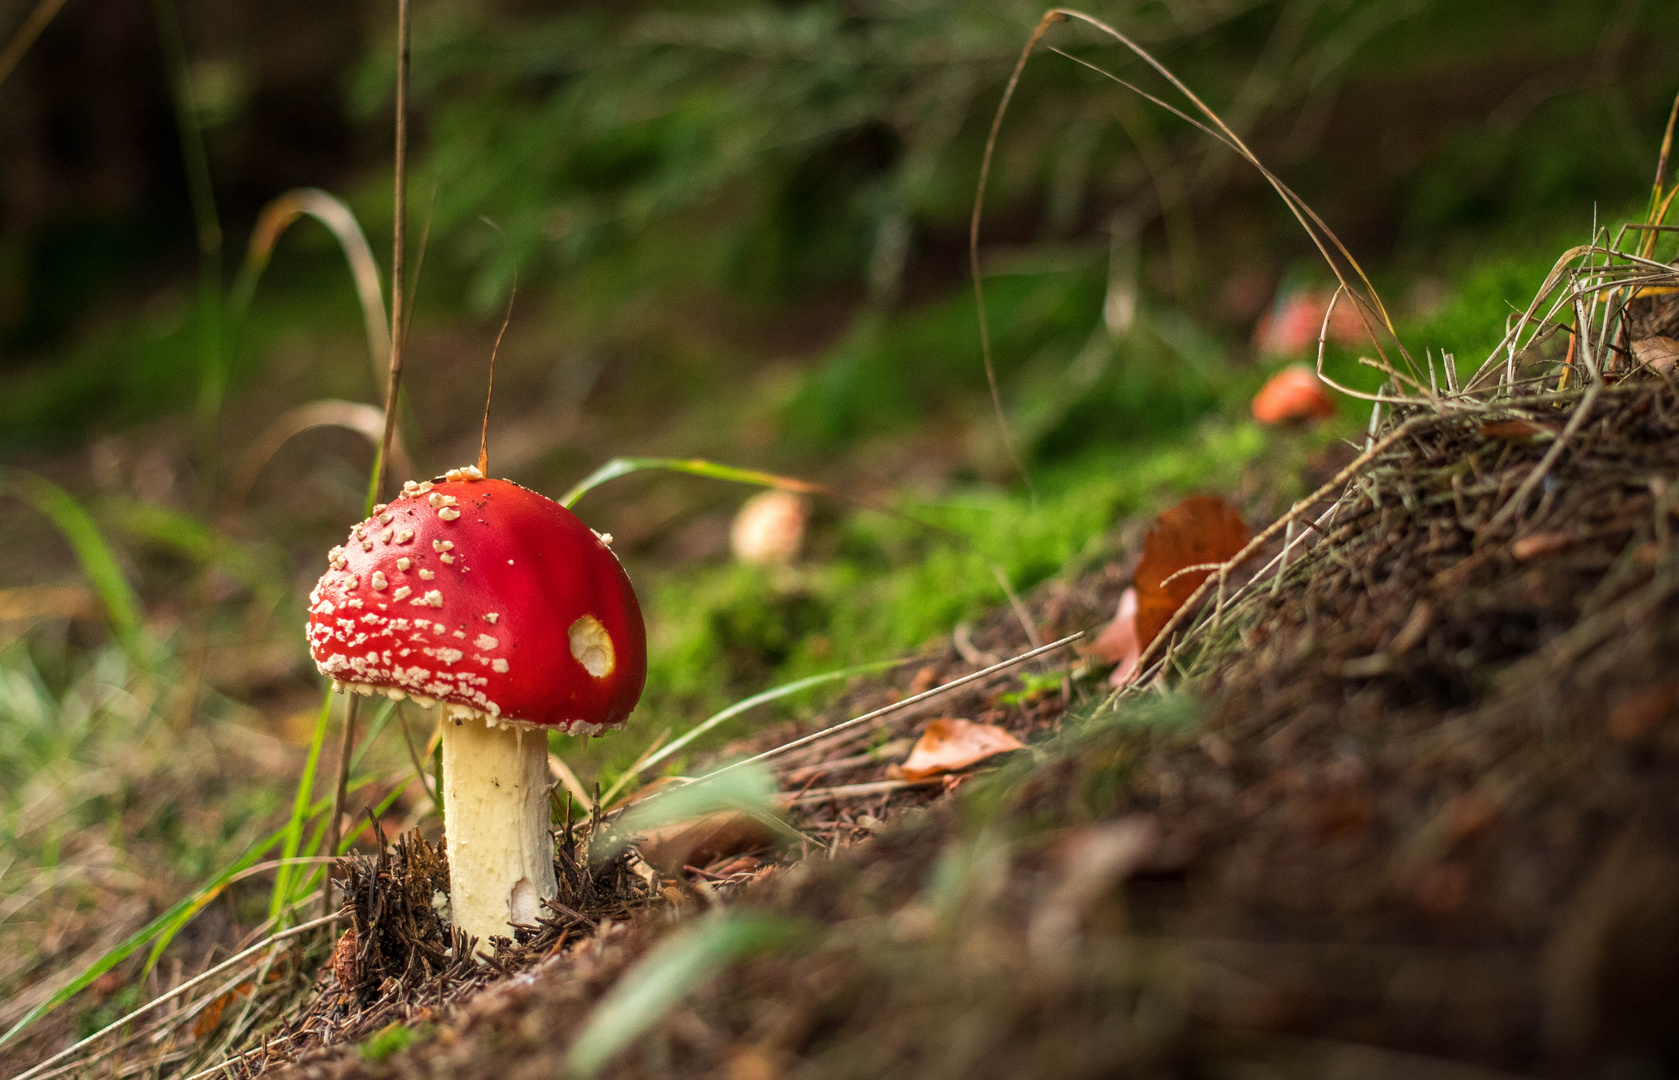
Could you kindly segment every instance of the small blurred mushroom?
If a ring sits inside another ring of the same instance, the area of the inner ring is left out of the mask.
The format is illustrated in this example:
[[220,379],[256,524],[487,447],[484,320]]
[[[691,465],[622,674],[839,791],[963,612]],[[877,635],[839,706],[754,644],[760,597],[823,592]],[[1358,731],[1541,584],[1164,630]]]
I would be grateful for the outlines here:
[[1354,301],[1344,296],[1331,308],[1332,292],[1317,288],[1302,288],[1280,294],[1270,311],[1261,316],[1254,330],[1254,347],[1262,356],[1297,356],[1313,351],[1324,332],[1324,320],[1328,318],[1327,336],[1332,342],[1347,348],[1355,348],[1368,340],[1369,333]]
[[748,499],[735,517],[730,530],[730,549],[737,561],[751,565],[785,564],[796,558],[803,546],[810,506],[807,499],[794,493],[771,488]]
[[1251,406],[1253,415],[1260,423],[1269,425],[1323,419],[1333,415],[1335,407],[1322,382],[1311,368],[1303,364],[1295,364],[1285,368],[1269,379],[1254,398]]

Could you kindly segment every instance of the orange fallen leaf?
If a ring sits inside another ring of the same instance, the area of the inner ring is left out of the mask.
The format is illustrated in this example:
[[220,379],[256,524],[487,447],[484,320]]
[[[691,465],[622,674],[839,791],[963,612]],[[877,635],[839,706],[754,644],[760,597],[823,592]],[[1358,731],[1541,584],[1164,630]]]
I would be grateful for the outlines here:
[[1145,540],[1143,556],[1132,578],[1137,591],[1136,635],[1140,648],[1145,650],[1171,618],[1207,577],[1211,569],[1184,570],[1192,566],[1221,563],[1237,555],[1249,540],[1249,530],[1239,512],[1214,496],[1192,495],[1159,516]]
[[250,996],[253,989],[249,984],[242,984],[223,994],[208,1005],[195,1020],[192,1029],[193,1039],[201,1039],[219,1025],[227,1006],[237,999]]
[[1516,441],[1527,441],[1540,435],[1553,434],[1546,427],[1519,418],[1485,421],[1479,427],[1480,434],[1485,437]]
[[1679,686],[1671,681],[1644,688],[1618,698],[1609,709],[1606,720],[1606,729],[1611,738],[1623,743],[1634,743],[1641,740],[1674,715],[1679,702]]
[[1326,418],[1334,414],[1334,405],[1324,385],[1313,370],[1305,365],[1291,365],[1270,378],[1254,397],[1251,407],[1254,418],[1267,425]]
[[1025,748],[1025,744],[1000,727],[954,718],[941,718],[930,722],[901,766],[905,780],[921,780],[936,775],[960,770],[996,755]]
[[1516,561],[1521,562],[1559,552],[1578,542],[1583,537],[1565,533],[1544,533],[1518,539],[1512,545],[1512,555]]
[[1087,649],[1087,654],[1104,663],[1118,665],[1110,677],[1110,684],[1117,687],[1129,682],[1137,667],[1141,652],[1141,645],[1136,633],[1137,593],[1136,587],[1128,587],[1121,596],[1115,617]]

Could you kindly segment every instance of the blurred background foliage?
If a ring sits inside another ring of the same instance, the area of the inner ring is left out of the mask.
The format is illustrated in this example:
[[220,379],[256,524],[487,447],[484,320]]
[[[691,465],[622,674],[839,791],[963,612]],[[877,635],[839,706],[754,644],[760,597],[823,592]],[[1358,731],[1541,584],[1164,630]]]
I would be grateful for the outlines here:
[[[1293,494],[1302,465],[1363,422],[1360,408],[1315,434],[1263,432],[1246,419],[1246,400],[1286,355],[1261,355],[1253,331],[1294,292],[1329,280],[1305,236],[1253,171],[1184,123],[1071,60],[1040,50],[1001,129],[980,246],[1003,403],[1035,482],[1030,493],[1010,465],[986,395],[965,246],[979,160],[1004,82],[1042,8],[1017,1],[849,0],[580,3],[418,1],[415,12],[411,249],[424,234],[402,430],[418,468],[429,474],[475,456],[487,356],[516,282],[490,434],[493,470],[554,495],[616,453],[697,456],[807,476],[945,528],[962,542],[888,515],[823,503],[802,560],[776,569],[731,564],[727,527],[747,490],[686,477],[635,476],[588,496],[579,513],[616,540],[647,603],[654,648],[648,696],[628,736],[559,748],[585,778],[611,780],[652,737],[783,679],[902,653],[1002,599],[994,564],[1019,588],[1111,558],[1116,520],[1189,486],[1239,490],[1256,513]],[[75,864],[118,875],[142,848],[152,884],[122,892],[145,910],[272,825],[312,727],[318,683],[303,649],[301,599],[359,509],[371,449],[356,433],[318,428],[251,463],[255,434],[291,408],[322,399],[379,400],[354,289],[333,236],[309,222],[284,234],[247,314],[225,298],[260,208],[289,188],[320,186],[349,203],[383,263],[390,244],[392,5],[70,0],[0,89],[0,457],[56,480],[85,505],[144,612],[141,651],[113,642],[66,538],[19,502],[0,523],[0,865],[62,866],[64,836],[90,835]],[[1103,0],[1088,9],[1158,53],[1324,217],[1372,272],[1411,346],[1478,362],[1560,251],[1646,198],[1679,50],[1679,5],[1498,0]],[[11,886],[0,868],[0,934],[13,911],[38,941],[0,971],[0,989],[36,977],[38,958],[100,938],[80,922],[42,938],[51,875]],[[1084,27],[1058,26],[1047,42],[1154,90],[1159,77]],[[190,198],[195,130],[202,134],[213,216]],[[369,760],[399,776],[408,753],[391,733]],[[1328,363],[1341,377],[1370,386],[1352,351],[1333,347]],[[814,709],[815,693],[719,731]],[[233,731],[252,731],[237,783],[227,773]],[[0,13],[5,39],[31,4]],[[187,790],[209,810],[168,809]]]
[[[529,300],[572,344],[679,386],[729,365],[796,358],[802,371],[777,412],[794,449],[818,453],[861,434],[925,420],[976,378],[971,304],[964,310],[962,253],[980,149],[1002,83],[1039,6],[883,2],[582,5],[566,14],[523,4],[421,4],[416,20],[416,229],[428,217],[433,231],[419,318],[449,325],[490,319],[520,274]],[[1400,294],[1498,246],[1543,250],[1560,229],[1588,229],[1592,205],[1618,208],[1641,196],[1669,90],[1664,59],[1679,19],[1668,5],[1218,0],[1110,4],[1095,11],[1155,51],[1230,121]],[[182,278],[194,238],[166,77],[148,4],[122,0],[97,14],[71,3],[4,89],[0,332],[7,383],[4,434],[13,447],[73,439],[179,405],[195,390],[168,338],[167,281]],[[1014,368],[1074,351],[1093,323],[1112,258],[1134,263],[1137,294],[1223,334],[1246,331],[1282,281],[1317,274],[1305,239],[1249,170],[1185,125],[1063,58],[1035,59],[1003,132],[986,229],[1002,329],[998,360]],[[204,132],[228,246],[240,245],[260,204],[292,185],[319,185],[349,196],[370,235],[389,235],[387,135],[393,56],[385,11],[366,5],[188,5],[179,12],[188,56],[184,82]],[[351,313],[330,249],[300,229],[274,272],[236,366],[246,380],[272,378],[272,334]],[[1132,78],[1148,73],[1088,31],[1064,27],[1054,41]]]

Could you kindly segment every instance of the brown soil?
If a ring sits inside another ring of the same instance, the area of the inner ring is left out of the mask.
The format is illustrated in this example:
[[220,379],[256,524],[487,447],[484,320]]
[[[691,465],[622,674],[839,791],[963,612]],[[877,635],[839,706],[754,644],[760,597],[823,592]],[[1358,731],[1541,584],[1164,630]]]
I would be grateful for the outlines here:
[[[1536,474],[1578,398],[1499,417],[1464,411],[1427,419],[1355,481],[1323,539],[1297,558],[1274,593],[1267,578],[1178,651],[1191,693],[1130,695],[1112,708],[1088,680],[1016,705],[1000,698],[1021,684],[1010,676],[780,765],[795,824],[831,851],[788,851],[716,852],[709,866],[676,871],[610,918],[591,917],[517,964],[524,977],[485,981],[401,1017],[426,1028],[415,1045],[377,1061],[346,1045],[373,1025],[343,1026],[333,1046],[294,1044],[290,1076],[560,1076],[568,1043],[600,997],[654,942],[715,900],[803,919],[815,928],[806,945],[722,968],[607,1068],[612,1076],[1324,1076],[1671,1075],[1679,1066],[1679,682],[1670,659],[1679,643],[1679,568],[1670,528],[1679,508],[1679,387],[1644,381],[1605,389],[1564,450]],[[962,785],[886,788],[888,764],[860,753],[945,714],[1000,723],[1041,747]],[[945,644],[921,668],[857,690],[828,720],[946,678],[984,657],[1025,646],[1025,631],[1005,612],[976,632],[967,659]],[[1040,590],[1029,605],[1042,634],[1091,626],[1105,619],[1126,576],[1115,566]],[[1499,516],[1530,475],[1531,497]]]

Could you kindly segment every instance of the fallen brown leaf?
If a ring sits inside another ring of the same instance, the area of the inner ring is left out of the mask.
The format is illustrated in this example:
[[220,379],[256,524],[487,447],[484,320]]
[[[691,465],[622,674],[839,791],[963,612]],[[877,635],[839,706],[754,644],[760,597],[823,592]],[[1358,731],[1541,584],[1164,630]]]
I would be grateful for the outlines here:
[[644,859],[667,876],[678,877],[685,865],[704,867],[721,858],[740,855],[768,846],[775,839],[770,829],[755,817],[735,810],[724,810],[695,819],[648,830],[637,845]]
[[1519,562],[1554,554],[1572,545],[1583,538],[1576,535],[1561,533],[1544,533],[1518,539],[1512,545],[1512,556]]
[[959,770],[996,755],[1025,748],[1025,744],[1000,727],[954,718],[942,718],[931,721],[901,766],[905,778],[912,781]]
[[1121,596],[1115,617],[1085,651],[1087,655],[1103,663],[1118,665],[1110,677],[1110,684],[1116,686],[1124,685],[1134,675],[1141,654],[1141,646],[1136,634],[1137,590],[1129,586]]
[[250,996],[253,988],[248,984],[241,984],[216,999],[205,1008],[194,1021],[192,1032],[194,1039],[201,1039],[219,1025],[227,1006],[236,1000]]
[[1450,916],[1460,910],[1468,897],[1470,881],[1469,869],[1460,862],[1448,861],[1432,865],[1423,870],[1415,886],[1415,898],[1418,905],[1425,913],[1438,917]]
[[1479,432],[1483,437],[1517,441],[1527,441],[1544,434],[1553,434],[1547,428],[1523,419],[1516,418],[1486,421],[1479,426]]
[[1137,590],[1136,636],[1141,649],[1145,649],[1211,572],[1207,568],[1183,572],[1187,567],[1224,562],[1239,553],[1249,540],[1249,530],[1240,513],[1216,497],[1198,495],[1189,497],[1160,515],[1146,538],[1143,555],[1132,579]]
[[1664,721],[1673,716],[1679,703],[1679,686],[1671,682],[1644,688],[1619,697],[1609,709],[1606,720],[1606,729],[1611,738],[1624,743],[1637,742],[1653,731]]
[[1632,354],[1636,364],[1647,366],[1656,371],[1663,372],[1671,370],[1679,360],[1679,340],[1663,336],[1655,336],[1632,342],[1631,348]]

